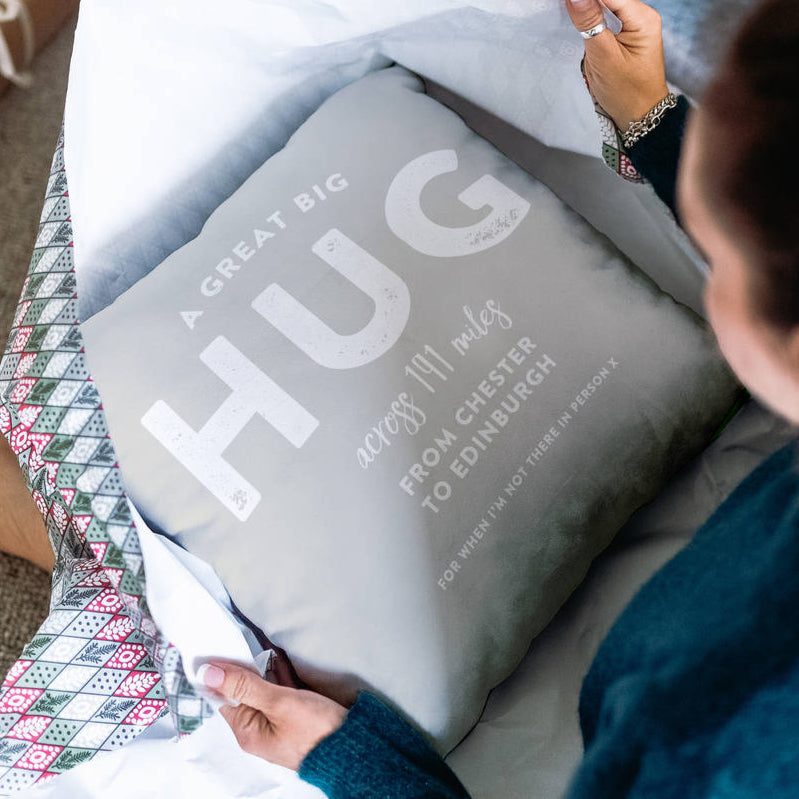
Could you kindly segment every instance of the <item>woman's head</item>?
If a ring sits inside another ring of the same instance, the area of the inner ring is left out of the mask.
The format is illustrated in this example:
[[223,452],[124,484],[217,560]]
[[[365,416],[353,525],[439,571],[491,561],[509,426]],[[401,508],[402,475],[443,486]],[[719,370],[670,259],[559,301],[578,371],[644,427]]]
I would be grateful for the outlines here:
[[721,349],[743,383],[773,409],[799,424],[799,151],[799,6],[792,0],[765,0],[749,15],[735,38],[723,63],[706,89],[699,109],[690,114],[678,181],[678,201],[683,223],[709,260],[711,271],[705,293],[707,310]]

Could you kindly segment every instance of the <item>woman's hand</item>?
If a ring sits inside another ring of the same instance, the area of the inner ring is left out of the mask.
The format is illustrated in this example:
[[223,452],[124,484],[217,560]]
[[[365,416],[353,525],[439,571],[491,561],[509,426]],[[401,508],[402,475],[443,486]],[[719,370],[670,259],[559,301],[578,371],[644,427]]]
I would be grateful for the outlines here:
[[347,714],[347,708],[314,691],[274,684],[263,679],[256,672],[238,665],[226,663],[208,664],[200,675],[205,685],[222,698],[239,704],[223,706],[220,711],[232,729],[239,744],[244,751],[297,771],[305,757],[319,742],[341,726]]
[[[591,93],[600,106],[609,114],[620,130],[625,131],[630,123],[641,118],[669,94],[669,88],[666,82],[660,13],[640,0],[605,0],[604,5],[621,20],[623,28],[616,36],[608,29],[585,41],[585,71]],[[603,22],[603,5],[597,0],[566,0],[569,15],[576,28],[581,31],[590,29]]]

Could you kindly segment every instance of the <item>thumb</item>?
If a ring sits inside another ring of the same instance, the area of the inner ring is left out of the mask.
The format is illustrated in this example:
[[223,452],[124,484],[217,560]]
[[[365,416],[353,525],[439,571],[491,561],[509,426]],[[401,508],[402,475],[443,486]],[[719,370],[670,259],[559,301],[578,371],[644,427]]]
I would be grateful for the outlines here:
[[567,10],[571,20],[578,31],[583,31],[588,30],[600,24],[604,19],[604,12],[602,4],[597,0],[566,0]]
[[234,704],[241,704],[258,710],[268,717],[272,714],[278,701],[286,690],[290,690],[266,681],[253,669],[230,663],[208,663],[200,666],[197,672],[199,679],[209,688]]

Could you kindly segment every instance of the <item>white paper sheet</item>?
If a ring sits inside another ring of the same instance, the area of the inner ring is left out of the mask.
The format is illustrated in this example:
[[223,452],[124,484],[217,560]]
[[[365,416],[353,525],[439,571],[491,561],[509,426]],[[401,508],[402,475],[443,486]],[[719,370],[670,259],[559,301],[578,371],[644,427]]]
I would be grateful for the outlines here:
[[231,611],[223,585],[210,566],[166,539],[153,534],[131,502],[131,509],[148,575],[146,595],[154,621],[167,639],[179,649],[187,677],[197,691],[217,707],[220,703],[206,691],[197,677],[197,670],[202,663],[217,658],[236,661],[246,666],[254,666],[254,656],[260,649],[252,633],[237,622]]
[[208,0],[144,0],[133,5],[122,0],[83,0],[75,40],[65,114],[65,162],[69,184],[82,319],[96,312],[172,252],[198,234],[204,221],[265,159],[282,147],[293,131],[336,89],[395,59],[415,71],[458,89],[467,97],[550,145],[598,157],[601,145],[597,120],[578,67],[583,43],[567,16],[562,0],[415,0],[398,4],[364,0],[229,0],[224,4]]
[[33,799],[109,799],[140,799],[144,797],[162,797],[170,799],[250,799],[254,797],[304,799],[324,799],[324,794],[300,780],[294,772],[247,754],[240,749],[230,728],[220,714],[216,714],[195,733],[180,741],[159,736],[165,733],[164,727],[144,734],[126,747],[100,756],[46,783],[23,792],[18,796]]

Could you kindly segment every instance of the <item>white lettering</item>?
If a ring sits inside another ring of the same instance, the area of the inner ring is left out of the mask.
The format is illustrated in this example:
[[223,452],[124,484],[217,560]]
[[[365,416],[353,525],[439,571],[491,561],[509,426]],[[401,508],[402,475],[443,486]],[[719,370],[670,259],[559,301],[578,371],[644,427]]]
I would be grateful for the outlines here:
[[461,192],[457,198],[470,209],[478,211],[488,205],[491,209],[487,216],[477,223],[461,227],[450,227],[437,224],[426,216],[420,202],[422,191],[429,181],[442,174],[455,171],[459,165],[455,150],[447,149],[430,152],[418,157],[402,168],[393,180],[388,190],[385,203],[385,216],[390,229],[402,240],[422,254],[443,258],[464,256],[490,249],[513,233],[530,209],[530,203],[489,174],[484,175]]
[[201,282],[201,293],[208,297],[214,296],[220,292],[224,285],[222,281],[214,277],[208,276]]
[[203,311],[181,311],[180,314],[183,320],[186,324],[190,330],[194,330],[196,322],[203,314]]
[[245,522],[260,501],[260,492],[223,458],[223,453],[256,414],[260,415],[295,447],[301,448],[319,424],[317,419],[257,367],[239,350],[223,336],[219,336],[199,354],[201,361],[233,390],[229,396],[199,431],[195,431],[163,400],[156,401],[141,419],[142,425],[238,519]]
[[311,248],[314,253],[372,299],[376,308],[370,321],[357,334],[339,335],[275,282],[270,285],[252,301],[252,307],[315,362],[330,369],[348,369],[358,367],[373,361],[389,350],[402,334],[410,314],[410,293],[404,281],[395,273],[334,227],[318,240]]
[[347,188],[349,185],[348,181],[339,173],[334,173],[328,177],[325,183],[325,187],[331,192],[337,192]]
[[249,247],[247,245],[244,241],[240,241],[237,245],[233,247],[233,251],[242,261],[246,261],[256,254],[256,251]]

